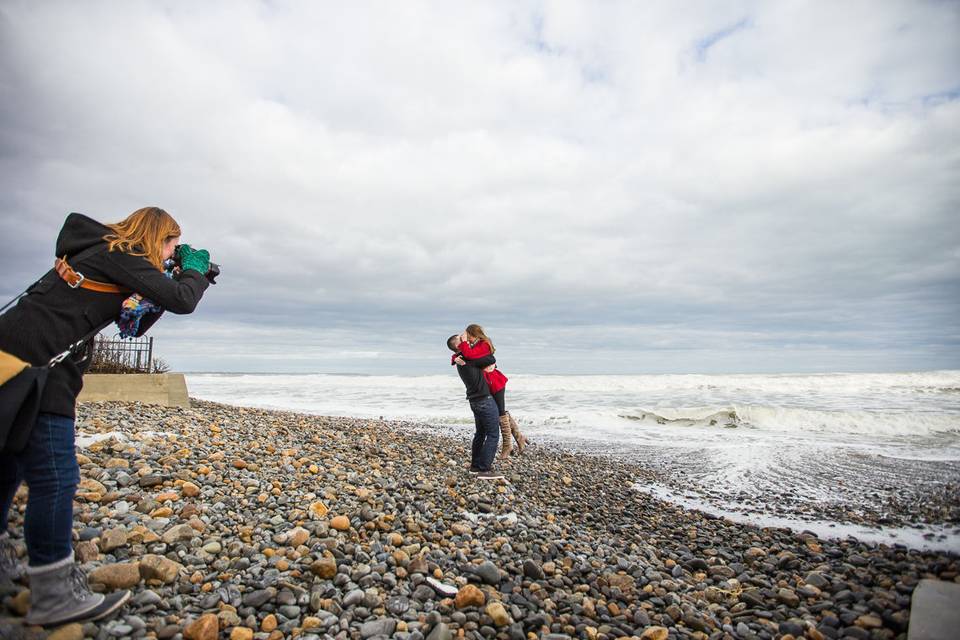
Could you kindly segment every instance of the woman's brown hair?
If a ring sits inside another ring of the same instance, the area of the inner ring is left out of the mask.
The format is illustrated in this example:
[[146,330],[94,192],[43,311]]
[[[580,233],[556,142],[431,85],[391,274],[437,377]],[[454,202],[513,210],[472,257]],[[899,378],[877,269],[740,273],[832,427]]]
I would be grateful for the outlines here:
[[113,231],[102,238],[108,242],[109,251],[119,250],[132,255],[143,256],[159,270],[163,270],[162,249],[167,240],[181,235],[181,229],[172,216],[159,207],[144,207],[133,212],[125,219],[118,223],[105,225]]
[[467,326],[465,330],[468,335],[475,340],[486,342],[490,349],[492,355],[495,351],[494,345],[490,339],[485,333],[483,327],[477,324],[472,324]]

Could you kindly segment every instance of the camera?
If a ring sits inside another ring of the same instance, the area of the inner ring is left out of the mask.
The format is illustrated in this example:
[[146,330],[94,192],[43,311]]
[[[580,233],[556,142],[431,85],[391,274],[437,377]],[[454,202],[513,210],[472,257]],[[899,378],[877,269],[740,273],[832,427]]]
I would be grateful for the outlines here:
[[[182,267],[179,255],[179,244],[173,256],[173,257],[163,262],[164,270],[171,271],[176,275],[181,271]],[[212,262],[209,262],[209,268],[205,275],[210,284],[216,284],[215,280],[220,274],[220,264]]]

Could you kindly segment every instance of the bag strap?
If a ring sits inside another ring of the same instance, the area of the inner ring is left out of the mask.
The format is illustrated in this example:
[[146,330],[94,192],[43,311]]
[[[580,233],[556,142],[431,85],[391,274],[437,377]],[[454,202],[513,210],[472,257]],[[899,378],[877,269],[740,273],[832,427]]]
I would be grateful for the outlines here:
[[[68,346],[66,350],[54,356],[45,366],[48,368],[52,368],[73,354],[84,346],[86,342],[98,334],[104,327],[98,327],[81,338]],[[82,362],[89,357],[89,353],[86,357],[78,362]]]
[[0,315],[9,307],[15,302],[19,300],[33,284],[32,284],[15,296],[3,306],[0,310]]

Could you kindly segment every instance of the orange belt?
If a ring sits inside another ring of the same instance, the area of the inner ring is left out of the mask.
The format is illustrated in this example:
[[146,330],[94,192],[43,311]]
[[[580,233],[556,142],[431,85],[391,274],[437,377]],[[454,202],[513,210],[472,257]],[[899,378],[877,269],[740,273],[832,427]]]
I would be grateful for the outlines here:
[[88,279],[81,273],[74,270],[66,261],[66,256],[55,260],[54,268],[60,277],[72,288],[82,288],[101,293],[124,293],[128,292],[117,285],[110,283],[105,283]]

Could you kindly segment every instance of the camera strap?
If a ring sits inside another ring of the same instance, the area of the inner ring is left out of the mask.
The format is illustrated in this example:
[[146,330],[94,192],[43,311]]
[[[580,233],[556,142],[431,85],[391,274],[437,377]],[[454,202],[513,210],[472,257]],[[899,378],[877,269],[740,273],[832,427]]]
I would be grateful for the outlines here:
[[71,267],[64,256],[63,258],[55,258],[54,269],[59,276],[72,288],[81,288],[100,293],[129,293],[129,290],[124,289],[115,284],[102,282],[86,278],[82,273],[75,270]]

